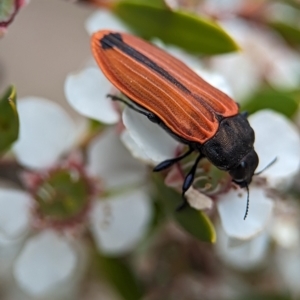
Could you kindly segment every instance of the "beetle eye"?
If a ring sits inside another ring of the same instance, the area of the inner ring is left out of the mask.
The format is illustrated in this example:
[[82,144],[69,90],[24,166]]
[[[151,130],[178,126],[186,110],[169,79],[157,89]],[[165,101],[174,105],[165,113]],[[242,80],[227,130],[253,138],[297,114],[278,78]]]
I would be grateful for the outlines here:
[[247,163],[244,161],[243,161],[238,165],[239,166],[230,172],[230,173],[234,180],[234,181],[239,182],[241,182],[245,180],[246,171],[247,167]]
[[238,184],[241,187],[245,187],[245,186],[250,184],[255,170],[258,164],[258,157],[255,151],[253,150],[246,155],[237,167],[230,170],[229,169],[229,174],[230,174],[234,182]]

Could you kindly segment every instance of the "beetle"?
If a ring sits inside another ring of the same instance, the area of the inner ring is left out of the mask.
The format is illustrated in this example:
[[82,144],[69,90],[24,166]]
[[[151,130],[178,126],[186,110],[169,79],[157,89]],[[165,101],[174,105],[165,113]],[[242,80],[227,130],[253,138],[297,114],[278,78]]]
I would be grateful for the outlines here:
[[185,177],[182,189],[182,196],[185,201],[184,194],[192,184],[194,179],[198,162],[205,157],[219,169],[228,171],[233,181],[242,188],[246,188],[248,193],[247,201],[246,218],[249,202],[249,191],[248,186],[251,182],[254,172],[258,165],[259,159],[254,147],[255,134],[247,119],[247,114],[239,112],[239,105],[228,96],[205,81],[186,65],[161,49],[133,35],[107,30],[101,30],[93,34],[91,41],[91,46],[94,58],[102,71],[109,81],[132,102],[129,102],[119,97],[108,95],[114,100],[120,100],[136,111],[144,115],[151,121],[157,124],[179,141],[189,146],[189,150],[182,155],[162,162],[155,167],[153,171],[160,171],[169,167],[195,151],[200,152],[189,173]]

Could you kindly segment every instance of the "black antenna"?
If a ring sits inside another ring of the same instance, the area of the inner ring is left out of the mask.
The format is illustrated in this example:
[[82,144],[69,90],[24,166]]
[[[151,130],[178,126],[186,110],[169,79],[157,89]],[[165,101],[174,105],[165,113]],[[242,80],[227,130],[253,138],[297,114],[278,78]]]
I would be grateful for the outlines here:
[[246,186],[245,185],[247,192],[247,200],[246,211],[244,217],[244,221],[246,219],[248,214],[249,208],[249,188],[247,183]]
[[[248,184],[245,185],[247,192],[247,200],[246,211],[244,216],[244,220],[246,219],[248,214],[249,208],[249,189]],[[255,175],[259,175],[272,165],[277,161],[277,157],[275,157],[271,162],[260,171],[256,173],[253,174]]]
[[255,175],[259,175],[267,169],[277,161],[277,157],[275,157],[271,162],[260,171],[256,173],[253,174]]

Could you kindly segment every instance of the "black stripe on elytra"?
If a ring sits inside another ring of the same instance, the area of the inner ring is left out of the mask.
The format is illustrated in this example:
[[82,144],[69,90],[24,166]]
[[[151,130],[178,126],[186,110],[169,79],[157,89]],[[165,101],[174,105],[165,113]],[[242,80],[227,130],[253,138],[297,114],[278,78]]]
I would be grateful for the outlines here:
[[139,62],[148,67],[157,73],[162,76],[170,82],[186,93],[191,93],[189,89],[188,89],[164,69],[151,60],[146,56],[141,53],[130,46],[123,42],[122,36],[118,33],[109,33],[100,39],[101,46],[103,50],[110,49],[114,47],[118,48],[120,50],[135,60]]

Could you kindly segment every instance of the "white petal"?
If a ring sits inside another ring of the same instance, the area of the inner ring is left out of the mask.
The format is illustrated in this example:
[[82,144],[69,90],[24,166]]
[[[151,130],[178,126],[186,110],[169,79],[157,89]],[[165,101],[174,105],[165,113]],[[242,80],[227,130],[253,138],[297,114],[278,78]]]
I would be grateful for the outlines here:
[[254,238],[249,241],[245,241],[240,244],[235,246],[231,245],[230,239],[222,230],[218,230],[218,237],[216,245],[216,248],[218,255],[223,261],[231,266],[241,270],[247,270],[252,269],[260,265],[264,261],[267,251],[269,243],[269,238],[266,232],[263,233]]
[[29,194],[22,191],[5,188],[1,188],[0,191],[0,235],[3,240],[13,240],[18,238],[22,236],[26,233],[29,228],[30,220],[30,206],[31,202]]
[[185,194],[186,197],[188,202],[189,202],[190,206],[198,210],[211,209],[213,205],[213,202],[211,198],[202,193],[195,189],[191,186],[187,191]]
[[151,159],[154,164],[159,163],[167,159],[175,157],[177,147],[179,146],[179,143],[161,128],[156,124],[155,124],[150,121],[144,116],[136,112],[131,109],[126,107],[123,113],[123,121],[125,126],[129,132],[132,138],[141,150],[147,156]]
[[242,51],[228,55],[216,56],[212,59],[213,69],[216,72],[224,76],[229,83],[237,100],[240,101],[250,96],[259,85],[261,81],[261,74],[265,64],[264,63],[266,55],[262,57],[261,50],[261,45],[264,44],[267,38],[265,33],[261,34],[254,26],[251,26],[243,20],[232,18],[230,18],[221,24],[224,29],[233,37],[242,48]]
[[113,107],[113,102],[107,98],[112,86],[103,74],[98,68],[88,68],[79,73],[68,76],[65,82],[65,95],[70,105],[81,114],[85,116],[108,124],[115,124],[119,119],[118,113]]
[[62,154],[73,144],[76,137],[76,131],[75,124],[67,114],[58,104],[42,98],[32,97],[29,97],[18,100],[18,109],[20,120],[20,129],[19,140],[15,143],[13,148],[19,161],[24,165],[31,168],[43,168],[51,166],[59,157]]
[[62,237],[51,231],[45,231],[35,236],[28,240],[16,263],[14,271],[14,276],[21,287],[29,293],[36,296],[44,295],[55,289],[55,287],[68,279],[72,274],[75,269],[77,262],[77,257],[69,243]]
[[91,214],[91,221],[92,231],[96,240],[99,250],[105,253],[117,255],[131,250],[135,247],[137,243],[144,234],[148,227],[152,213],[148,197],[142,190],[136,190],[106,200],[97,202]]
[[111,30],[119,31],[124,32],[128,32],[128,30],[125,24],[108,11],[106,10],[99,10],[90,16],[86,22],[85,26],[87,31],[90,35],[99,30],[108,28]]
[[245,214],[247,197],[247,192],[243,189],[238,188],[236,189],[232,189],[228,192],[220,195],[217,201],[217,206],[220,216],[223,228],[227,235],[233,238],[244,240],[252,238],[264,229],[269,221],[273,206],[273,203],[265,194],[263,189],[251,186],[249,193],[250,201],[249,210],[247,218],[243,220]]
[[273,53],[272,57],[269,57],[270,63],[272,62],[272,70],[267,73],[268,79],[272,84],[283,89],[290,89],[297,88],[300,83],[300,59],[298,53],[293,52],[283,47],[279,48],[278,46],[277,52]]
[[146,166],[141,163],[132,157],[131,155],[121,142],[119,137],[115,131],[111,129],[105,131],[102,135],[98,137],[89,145],[88,152],[88,169],[90,173],[101,178],[104,182],[104,185],[107,189],[119,186],[135,184],[139,184],[145,180],[146,172],[147,171]]
[[137,144],[133,138],[131,136],[129,131],[128,130],[124,130],[121,135],[121,139],[126,148],[129,150],[133,157],[134,157],[146,163],[152,164],[152,161],[146,154]]
[[298,172],[300,164],[300,140],[299,133],[295,125],[282,115],[270,110],[262,110],[249,117],[249,121],[255,132],[255,143],[254,145],[259,157],[260,162],[257,171],[261,170],[270,163],[273,159],[277,157],[277,161],[263,172],[261,176],[266,177],[270,185],[277,188],[287,186],[290,182],[295,174]]
[[220,14],[220,12],[226,14],[233,13],[240,10],[245,4],[243,0],[208,0],[210,1],[205,1],[205,8],[211,13],[216,14]]
[[264,75],[270,82],[283,88],[298,88],[300,79],[299,74],[300,59],[298,54],[292,51],[284,45],[284,40],[274,33],[257,26],[253,26],[250,23],[243,20],[226,18],[228,20],[222,23],[222,27],[226,29],[242,47],[243,52],[232,54],[228,56],[217,57],[213,62],[214,70],[221,72],[230,82],[238,98],[244,98],[250,95],[261,81]]
[[12,268],[19,253],[24,241],[23,239],[19,239],[19,240],[13,243],[11,242],[8,244],[4,245],[0,244],[0,267],[1,265],[0,272],[0,279],[3,284],[5,280],[7,280],[11,281]]

